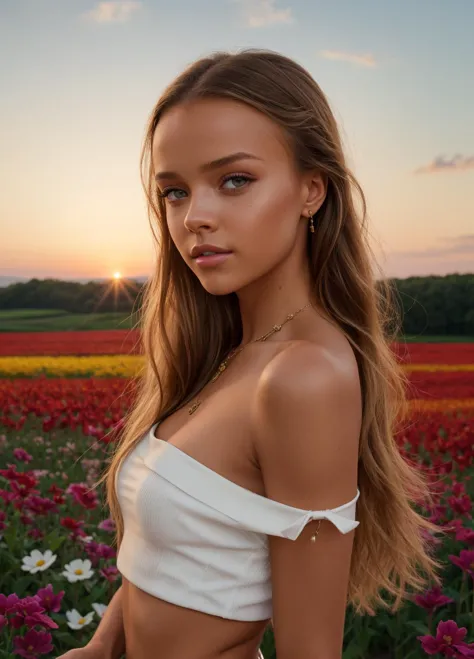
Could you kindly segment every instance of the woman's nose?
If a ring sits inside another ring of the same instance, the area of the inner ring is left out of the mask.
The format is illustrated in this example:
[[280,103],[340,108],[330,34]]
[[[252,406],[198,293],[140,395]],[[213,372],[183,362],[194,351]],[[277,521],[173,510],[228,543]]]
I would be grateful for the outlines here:
[[212,230],[216,228],[217,224],[216,212],[204,205],[199,206],[195,204],[190,206],[184,220],[185,228],[189,231],[196,232],[202,229]]

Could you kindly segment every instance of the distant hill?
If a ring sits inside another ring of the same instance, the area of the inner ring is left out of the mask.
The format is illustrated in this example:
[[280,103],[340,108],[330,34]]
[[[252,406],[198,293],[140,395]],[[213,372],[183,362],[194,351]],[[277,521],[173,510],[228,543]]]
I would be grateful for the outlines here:
[[[30,281],[33,278],[29,277],[10,275],[0,275],[0,288],[9,286],[10,284],[17,283],[22,283]],[[68,281],[80,283],[87,283],[91,281],[96,282],[102,282],[109,281],[111,278],[60,278],[64,281]],[[144,276],[139,276],[128,278],[127,279],[135,281],[139,283],[143,283],[147,281],[148,276],[142,275]]]
[[[105,313],[119,314],[113,317],[113,323],[125,323],[128,315],[140,311],[147,277],[136,278],[83,280],[35,279],[13,283],[0,289],[0,311],[5,312],[20,311],[23,320],[28,311],[37,314],[33,320],[29,315],[28,323],[39,327],[45,325],[44,314],[35,313],[42,310],[51,314],[53,310],[67,313],[76,317],[64,320],[56,312],[54,324],[59,327],[62,323],[75,328],[89,327],[97,329],[105,323],[108,328],[112,321],[104,317]],[[391,279],[392,289],[396,295],[394,301],[401,314],[404,335],[413,337],[431,336],[474,337],[474,274],[453,274],[442,276],[411,277],[404,279]],[[10,327],[18,320],[10,313],[2,313],[3,320]],[[77,318],[78,314],[90,314],[91,318]]]

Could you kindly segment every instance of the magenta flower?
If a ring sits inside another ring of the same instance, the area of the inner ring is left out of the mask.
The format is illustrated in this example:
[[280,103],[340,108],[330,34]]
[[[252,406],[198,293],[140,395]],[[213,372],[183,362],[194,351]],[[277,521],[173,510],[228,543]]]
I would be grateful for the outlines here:
[[116,530],[116,526],[114,521],[111,517],[99,523],[98,528],[105,531],[109,532],[113,532]]
[[33,458],[33,456],[26,452],[24,449],[20,448],[16,448],[13,450],[13,454],[16,460],[27,463],[30,462]]
[[45,611],[50,612],[60,612],[61,602],[65,591],[61,591],[56,594],[53,591],[52,585],[48,584],[45,588],[39,589],[36,595],[40,603],[43,607]]
[[459,557],[452,555],[448,555],[451,562],[459,567],[470,575],[474,580],[474,550],[461,550]]
[[14,607],[8,612],[15,614],[10,620],[11,626],[17,629],[26,624],[30,629],[36,625],[40,625],[46,628],[57,628],[58,626],[50,617],[44,614],[45,609],[40,602],[38,597],[34,596],[35,597],[26,597],[18,601]]
[[25,501],[25,507],[32,512],[37,515],[46,515],[50,512],[57,511],[57,506],[54,501],[48,498],[41,497],[36,495],[30,495]]
[[4,614],[16,606],[20,599],[16,594],[11,594],[8,596],[3,595],[5,594],[0,594],[0,614]]
[[448,502],[452,509],[455,514],[460,515],[466,515],[470,518],[473,503],[468,495],[464,493],[464,495],[458,497],[452,496],[448,498]]
[[0,632],[2,631],[4,627],[8,624],[8,621],[5,615],[1,614],[0,615]]
[[110,567],[105,567],[100,570],[100,574],[103,576],[111,583],[115,581],[118,578],[119,574],[118,568],[115,566],[108,566]]
[[14,653],[26,659],[36,659],[38,655],[51,653],[53,649],[51,633],[31,629],[22,637],[18,636],[14,637]]
[[97,547],[97,552],[100,558],[102,558],[106,560],[109,559],[113,558],[116,556],[116,552],[115,548],[104,543],[100,543]]
[[453,602],[454,600],[442,594],[440,586],[435,586],[427,591],[422,595],[415,595],[414,600],[417,605],[429,611],[434,611],[437,607]]
[[448,657],[458,657],[460,653],[464,657],[474,657],[474,644],[468,644],[464,641],[467,631],[465,627],[459,628],[454,620],[442,621],[438,624],[436,638],[430,635],[418,636],[417,639],[421,641],[423,650],[428,654],[432,655],[437,653],[441,653]]
[[464,542],[470,545],[474,545],[474,530],[469,528],[459,527],[457,531],[455,538],[458,541]]
[[31,537],[37,540],[43,538],[44,536],[44,532],[37,528],[33,528],[27,531],[28,538],[29,537]]

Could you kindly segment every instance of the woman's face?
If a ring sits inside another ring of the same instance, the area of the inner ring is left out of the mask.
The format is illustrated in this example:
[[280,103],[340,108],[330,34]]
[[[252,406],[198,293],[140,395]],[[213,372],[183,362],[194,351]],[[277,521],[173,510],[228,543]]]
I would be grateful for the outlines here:
[[[159,193],[164,197],[167,223],[172,239],[184,260],[208,292],[219,295],[235,292],[277,267],[295,248],[298,233],[307,232],[308,217],[301,219],[310,191],[309,179],[298,173],[289,147],[279,126],[263,114],[245,104],[227,99],[200,99],[171,109],[164,114],[156,128],[153,141],[153,166]],[[193,246],[207,243],[224,249],[231,253],[218,263],[200,262],[191,256]]]

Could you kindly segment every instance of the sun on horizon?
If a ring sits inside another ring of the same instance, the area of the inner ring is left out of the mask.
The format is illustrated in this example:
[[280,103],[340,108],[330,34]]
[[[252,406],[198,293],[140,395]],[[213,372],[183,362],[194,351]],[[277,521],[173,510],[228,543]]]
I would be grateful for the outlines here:
[[115,280],[116,279],[117,280],[121,279],[122,276],[120,272],[115,272],[113,276]]

